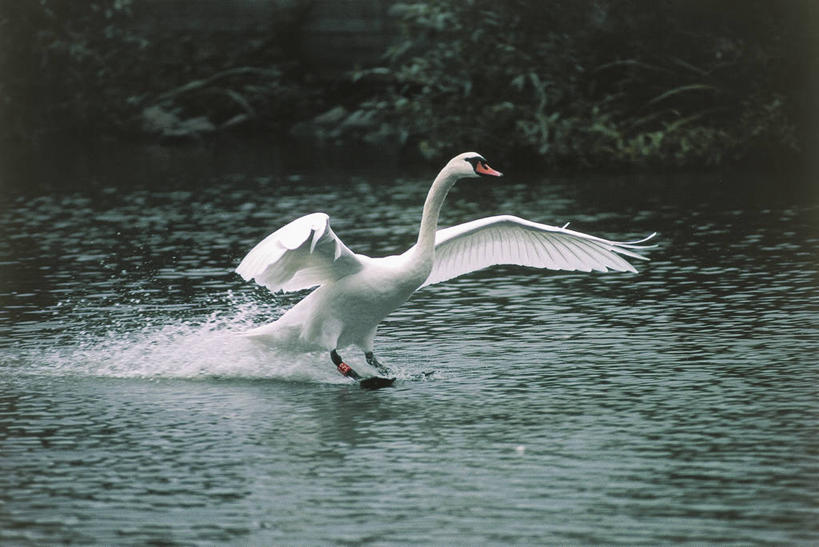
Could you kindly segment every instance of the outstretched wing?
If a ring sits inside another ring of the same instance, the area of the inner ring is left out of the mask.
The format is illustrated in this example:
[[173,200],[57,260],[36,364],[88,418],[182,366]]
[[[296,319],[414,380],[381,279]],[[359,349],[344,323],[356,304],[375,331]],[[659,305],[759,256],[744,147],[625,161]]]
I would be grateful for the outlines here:
[[623,257],[648,260],[636,251],[654,247],[642,244],[657,234],[653,234],[641,240],[630,242],[615,242],[559,227],[550,226],[507,215],[480,219],[440,230],[436,232],[435,257],[432,270],[424,286],[440,282],[494,265],[503,264],[514,264],[555,270],[606,271],[610,270],[636,272],[635,268]]
[[247,281],[251,279],[273,291],[294,291],[320,285],[354,273],[361,269],[361,263],[357,255],[350,251],[330,228],[328,215],[324,213],[313,213],[294,220],[268,236],[254,247],[243,259],[235,271]]

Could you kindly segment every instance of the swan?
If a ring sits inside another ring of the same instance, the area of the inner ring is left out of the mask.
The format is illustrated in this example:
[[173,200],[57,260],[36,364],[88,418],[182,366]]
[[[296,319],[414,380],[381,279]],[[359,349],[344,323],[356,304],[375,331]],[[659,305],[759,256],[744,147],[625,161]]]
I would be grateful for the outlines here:
[[639,251],[651,247],[643,244],[657,233],[638,241],[614,242],[561,227],[549,226],[509,215],[488,217],[437,230],[439,213],[449,189],[460,179],[502,176],[477,152],[465,152],[452,158],[434,179],[424,203],[417,242],[401,255],[374,258],[352,252],[331,229],[328,214],[321,212],[309,214],[293,221],[272,233],[251,249],[235,270],[246,281],[252,280],[274,292],[302,290],[318,286],[275,322],[246,331],[244,335],[259,342],[277,347],[290,346],[306,351],[329,351],[331,361],[342,375],[361,381],[363,376],[346,364],[337,351],[355,345],[363,351],[367,363],[381,374],[391,373],[374,355],[374,340],[378,324],[390,313],[404,303],[417,289],[497,264],[513,264],[557,270],[637,272],[624,257],[647,260]]

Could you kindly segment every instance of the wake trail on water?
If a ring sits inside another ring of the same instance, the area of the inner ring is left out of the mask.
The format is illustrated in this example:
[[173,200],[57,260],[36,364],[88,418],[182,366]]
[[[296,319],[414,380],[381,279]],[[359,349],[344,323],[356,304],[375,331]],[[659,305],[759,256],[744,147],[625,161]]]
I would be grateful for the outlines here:
[[17,348],[14,357],[19,372],[38,374],[84,375],[121,378],[219,378],[274,379],[299,382],[348,383],[348,379],[338,375],[327,354],[314,352],[306,353],[263,346],[240,334],[252,326],[252,319],[260,313],[255,303],[246,303],[223,313],[213,313],[201,319],[164,318],[163,324],[133,325],[133,321],[112,324],[106,332],[89,332],[82,330],[58,342],[42,338],[35,344]]
[[[226,295],[209,298],[194,309],[161,304],[150,305],[138,300],[125,304],[90,310],[81,306],[60,305],[59,328],[54,330],[53,323],[28,324],[8,347],[0,347],[0,370],[17,374],[158,379],[255,379],[330,384],[350,384],[351,380],[338,374],[327,352],[301,351],[297,348],[275,348],[243,336],[247,330],[275,319],[285,309],[228,291]],[[366,364],[360,350],[349,348],[341,352],[347,362],[364,376],[377,375],[376,371]],[[390,363],[391,375],[401,380],[426,380],[432,378],[432,372],[420,373]],[[217,310],[204,314],[196,310]]]

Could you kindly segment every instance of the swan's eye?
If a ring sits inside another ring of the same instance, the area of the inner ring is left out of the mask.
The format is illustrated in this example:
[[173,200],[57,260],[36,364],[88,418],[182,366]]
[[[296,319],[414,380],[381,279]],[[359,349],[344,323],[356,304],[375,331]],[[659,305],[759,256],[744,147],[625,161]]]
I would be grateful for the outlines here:
[[479,156],[473,156],[475,157],[465,158],[465,160],[464,160],[472,166],[473,170],[477,169],[479,164],[480,164],[485,167],[486,161],[486,160]]

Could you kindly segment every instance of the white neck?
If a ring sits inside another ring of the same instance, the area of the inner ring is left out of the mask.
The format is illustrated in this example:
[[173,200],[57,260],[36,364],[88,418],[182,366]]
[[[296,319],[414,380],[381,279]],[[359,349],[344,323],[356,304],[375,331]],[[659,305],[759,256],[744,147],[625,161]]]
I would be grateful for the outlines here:
[[434,257],[435,235],[439,218],[439,214],[445,198],[451,188],[460,177],[447,165],[438,175],[431,186],[424,204],[418,237],[414,252],[417,259],[432,261]]

